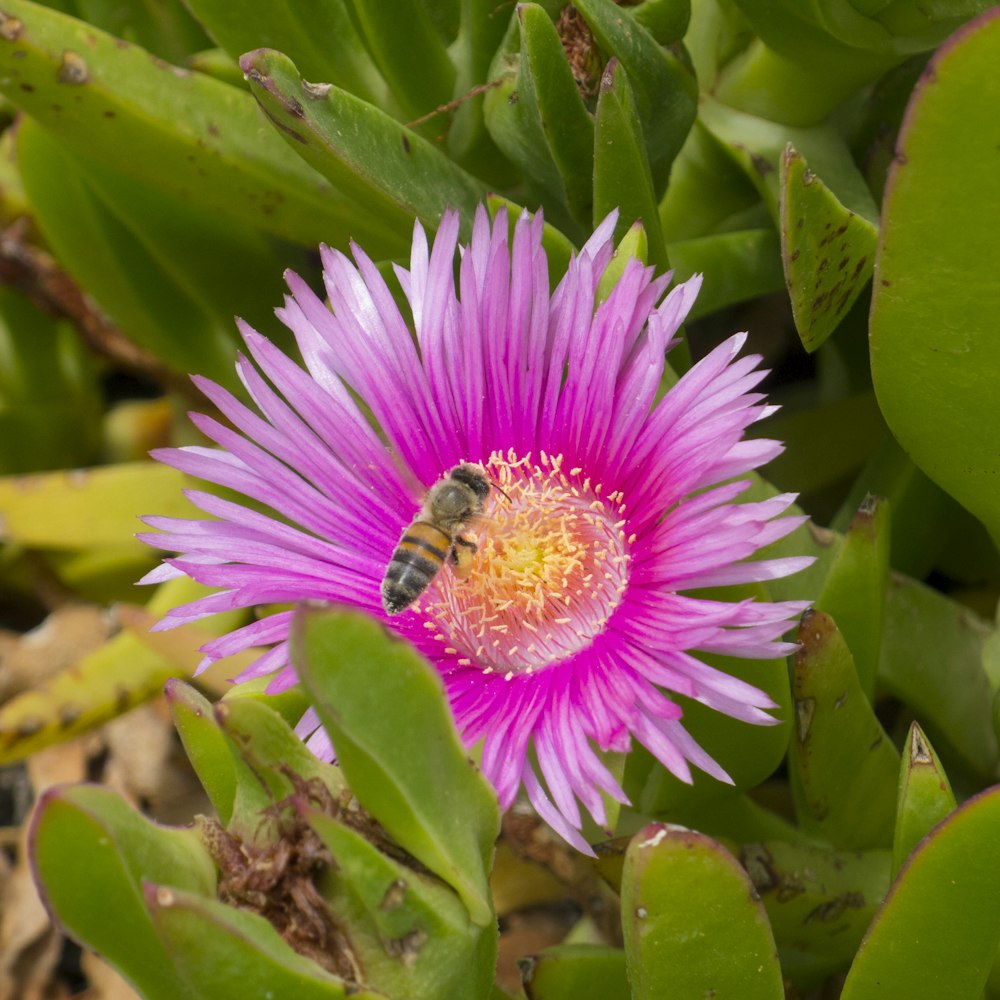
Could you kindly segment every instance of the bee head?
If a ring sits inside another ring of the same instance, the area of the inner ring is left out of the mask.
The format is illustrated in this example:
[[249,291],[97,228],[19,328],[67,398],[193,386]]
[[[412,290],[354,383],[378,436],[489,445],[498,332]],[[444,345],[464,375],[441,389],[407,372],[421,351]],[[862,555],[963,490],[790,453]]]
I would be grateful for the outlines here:
[[485,501],[490,491],[490,482],[482,472],[474,466],[467,464],[463,464],[451,469],[450,478],[470,488],[480,500]]

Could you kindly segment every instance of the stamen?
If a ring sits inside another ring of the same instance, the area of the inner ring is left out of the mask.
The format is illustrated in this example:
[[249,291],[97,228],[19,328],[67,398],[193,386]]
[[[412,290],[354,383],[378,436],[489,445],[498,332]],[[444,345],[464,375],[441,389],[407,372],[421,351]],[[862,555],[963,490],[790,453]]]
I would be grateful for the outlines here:
[[511,452],[492,454],[483,470],[505,495],[492,490],[482,519],[465,535],[478,546],[468,579],[458,580],[450,570],[440,572],[423,606],[430,626],[451,655],[461,655],[460,664],[474,660],[485,672],[498,672],[509,678],[557,663],[586,647],[603,631],[627,589],[632,535],[626,538],[623,493],[618,489],[604,494],[602,485],[581,478],[582,468],[563,469],[564,457],[540,451],[538,461]]

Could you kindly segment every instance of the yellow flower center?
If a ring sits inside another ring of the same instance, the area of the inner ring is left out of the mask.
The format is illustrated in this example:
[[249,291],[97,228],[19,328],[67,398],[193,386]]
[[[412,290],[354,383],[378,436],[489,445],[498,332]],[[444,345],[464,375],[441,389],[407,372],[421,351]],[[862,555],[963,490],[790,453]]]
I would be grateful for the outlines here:
[[588,646],[605,627],[627,588],[630,538],[626,536],[625,504],[621,492],[605,493],[602,484],[593,482],[578,468],[565,469],[562,456],[510,454],[494,453],[482,467],[496,488],[490,492],[483,518],[464,535],[478,546],[467,578],[460,580],[450,568],[440,573],[423,604],[426,625],[462,663],[479,665],[487,673],[500,672],[509,677],[549,666]]

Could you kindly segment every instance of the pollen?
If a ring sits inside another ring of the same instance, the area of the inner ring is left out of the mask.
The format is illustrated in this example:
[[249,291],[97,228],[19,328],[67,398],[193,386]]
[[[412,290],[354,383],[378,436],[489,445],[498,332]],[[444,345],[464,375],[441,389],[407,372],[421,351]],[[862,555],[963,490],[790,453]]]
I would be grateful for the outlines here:
[[452,572],[440,573],[422,608],[437,638],[485,671],[501,674],[508,679],[558,663],[589,646],[604,629],[627,590],[632,536],[626,540],[623,494],[583,477],[581,467],[566,468],[562,456],[542,452],[538,456],[494,453],[481,467],[497,488],[490,491],[483,516],[464,536],[478,546],[468,578],[460,581]]

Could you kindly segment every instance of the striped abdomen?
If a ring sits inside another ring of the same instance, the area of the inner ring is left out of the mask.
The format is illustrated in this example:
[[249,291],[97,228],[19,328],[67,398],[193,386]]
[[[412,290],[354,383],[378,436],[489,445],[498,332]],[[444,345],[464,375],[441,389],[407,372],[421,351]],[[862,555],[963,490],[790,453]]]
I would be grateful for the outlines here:
[[446,532],[426,521],[417,520],[410,525],[397,546],[387,567],[381,589],[384,607],[389,616],[400,613],[413,603],[425,590],[444,564],[452,548],[452,539]]

